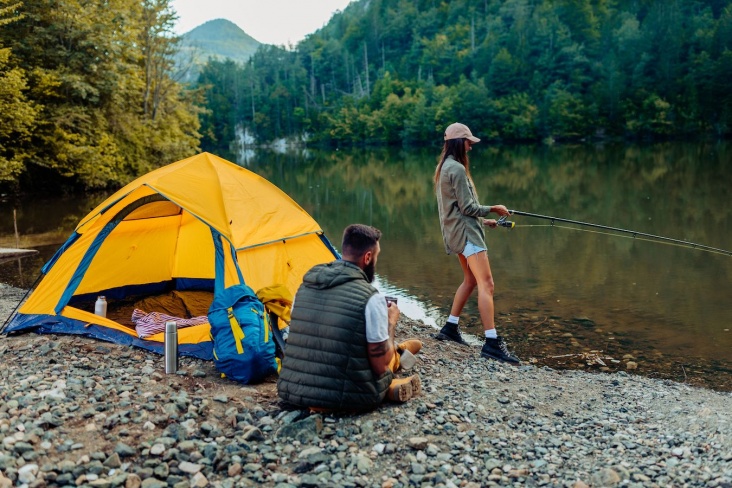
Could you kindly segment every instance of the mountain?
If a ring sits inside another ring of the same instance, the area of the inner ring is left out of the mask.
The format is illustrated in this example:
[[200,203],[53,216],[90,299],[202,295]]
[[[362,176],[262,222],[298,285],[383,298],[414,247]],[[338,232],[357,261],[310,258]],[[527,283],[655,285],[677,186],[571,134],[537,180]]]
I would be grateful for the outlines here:
[[220,60],[231,59],[239,63],[245,63],[256,51],[261,43],[247,34],[235,24],[225,19],[217,19],[206,22],[181,36],[180,51],[176,59],[176,63],[181,73],[181,81],[189,83],[196,81],[202,68],[211,57]]

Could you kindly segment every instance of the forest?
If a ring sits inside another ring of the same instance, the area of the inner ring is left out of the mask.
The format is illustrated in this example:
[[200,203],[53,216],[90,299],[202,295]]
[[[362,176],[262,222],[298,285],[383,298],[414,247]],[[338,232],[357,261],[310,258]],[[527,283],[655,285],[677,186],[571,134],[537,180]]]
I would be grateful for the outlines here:
[[264,45],[244,66],[223,62],[210,63],[201,76],[209,111],[202,119],[205,129],[202,144],[208,147],[248,136],[258,141],[286,138],[304,139],[312,144],[433,144],[447,125],[459,119],[484,139],[503,142],[580,140],[590,138],[663,139],[674,137],[724,137],[731,134],[732,117],[732,5],[724,0],[364,0],[353,3],[291,51]]
[[438,145],[445,126],[457,120],[467,124],[479,138],[500,143],[729,137],[732,127],[732,1],[721,0],[358,0],[334,15],[330,22],[294,47],[262,45],[247,63],[208,60],[196,84],[183,84],[185,66],[175,65],[180,39],[173,34],[176,17],[169,0],[109,0],[101,3],[76,0],[0,0],[0,187],[27,188],[48,181],[82,189],[118,187],[145,172],[203,150],[231,147],[232,141],[264,145],[280,139],[327,147],[346,145]]
[[178,40],[172,33],[176,17],[167,0],[109,0],[105,2],[77,0],[0,0],[0,183],[9,188],[26,188],[58,191],[59,187],[81,189],[117,187],[150,170],[191,155],[200,149],[200,113],[204,108],[200,92],[176,82],[173,60]]

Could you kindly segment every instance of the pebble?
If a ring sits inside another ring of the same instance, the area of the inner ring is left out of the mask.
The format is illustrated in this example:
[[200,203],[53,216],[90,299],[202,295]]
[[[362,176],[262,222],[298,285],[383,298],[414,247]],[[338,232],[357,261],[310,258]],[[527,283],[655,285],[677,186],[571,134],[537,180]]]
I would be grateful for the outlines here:
[[[431,329],[421,323],[402,320],[396,330],[408,330],[426,343],[413,370],[422,378],[423,395],[405,404],[386,404],[376,411],[357,414],[315,414],[278,402],[274,377],[258,385],[241,385],[220,377],[211,363],[182,357],[180,370],[187,375],[165,375],[160,355],[74,336],[22,335],[2,338],[0,369],[0,488],[73,485],[117,488],[273,486],[283,488],[331,486],[401,488],[416,486],[476,488],[483,486],[553,486],[566,488],[671,486],[720,487],[732,485],[732,395],[624,373],[588,373],[537,368],[529,364],[517,368],[479,358],[479,351],[430,339]],[[102,362],[98,360],[98,346],[107,348]],[[625,370],[637,359],[624,356]],[[473,368],[460,368],[469,357]]]

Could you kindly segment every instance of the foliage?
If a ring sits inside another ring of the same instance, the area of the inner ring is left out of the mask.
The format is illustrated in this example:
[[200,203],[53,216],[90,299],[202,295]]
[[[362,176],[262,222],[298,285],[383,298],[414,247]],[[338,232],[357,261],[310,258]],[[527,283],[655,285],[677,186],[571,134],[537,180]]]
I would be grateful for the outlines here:
[[328,144],[422,144],[434,141],[445,125],[460,119],[483,138],[494,140],[573,140],[600,135],[620,137],[669,137],[677,135],[729,135],[732,130],[732,5],[716,0],[678,0],[659,2],[627,0],[450,0],[358,0],[334,15],[328,24],[290,50],[265,45],[244,65],[210,61],[201,77],[211,115],[204,123],[204,147],[227,143],[238,131],[253,135],[259,142],[288,137]]
[[23,72],[16,68],[8,68],[8,61],[10,54],[9,49],[0,49],[0,181],[14,181],[23,170],[24,164],[29,155],[26,151],[12,142],[23,142],[29,139],[35,120],[37,111],[33,104],[27,101],[23,93],[26,88],[26,82]]
[[11,148],[15,155],[10,166],[4,165],[1,172],[6,180],[21,181],[35,182],[40,174],[54,178],[59,182],[87,188],[117,187],[149,170],[192,154],[197,150],[200,136],[194,94],[185,93],[182,86],[171,78],[177,39],[171,34],[175,16],[166,0],[111,0],[99,3],[76,0],[25,0],[14,5],[12,14],[16,19],[12,26],[0,27],[0,44],[12,53],[5,76],[15,80],[16,108],[24,117],[16,118],[0,117],[0,148]]

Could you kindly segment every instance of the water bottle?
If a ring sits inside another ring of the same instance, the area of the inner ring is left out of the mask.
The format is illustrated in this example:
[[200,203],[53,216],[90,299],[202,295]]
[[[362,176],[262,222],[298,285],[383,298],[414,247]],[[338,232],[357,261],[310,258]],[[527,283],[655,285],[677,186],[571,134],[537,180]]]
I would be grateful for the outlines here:
[[107,311],[107,304],[105,296],[99,296],[95,303],[95,309],[94,313],[99,316],[106,317]]
[[178,342],[177,325],[175,321],[167,321],[165,324],[164,347],[165,365],[165,374],[175,374],[178,369]]

